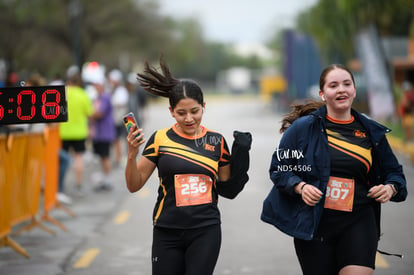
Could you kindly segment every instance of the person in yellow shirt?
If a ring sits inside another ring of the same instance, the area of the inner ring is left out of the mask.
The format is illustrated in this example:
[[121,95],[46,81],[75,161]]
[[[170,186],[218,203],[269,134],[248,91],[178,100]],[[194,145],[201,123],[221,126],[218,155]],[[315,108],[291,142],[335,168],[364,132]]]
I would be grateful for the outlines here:
[[60,137],[62,141],[62,149],[72,153],[75,173],[77,193],[81,194],[84,168],[83,159],[83,154],[86,150],[86,143],[89,133],[88,119],[93,110],[91,101],[86,91],[82,87],[82,81],[79,68],[73,66],[68,69],[67,74],[66,87],[68,110],[68,122],[60,123],[59,128]]

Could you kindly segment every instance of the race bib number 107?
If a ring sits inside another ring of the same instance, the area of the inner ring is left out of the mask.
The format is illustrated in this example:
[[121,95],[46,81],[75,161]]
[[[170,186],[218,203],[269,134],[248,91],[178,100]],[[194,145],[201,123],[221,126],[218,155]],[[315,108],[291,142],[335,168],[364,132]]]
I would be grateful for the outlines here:
[[178,207],[211,203],[212,201],[212,179],[206,175],[200,174],[182,174],[178,175],[175,175],[175,184],[176,206]]

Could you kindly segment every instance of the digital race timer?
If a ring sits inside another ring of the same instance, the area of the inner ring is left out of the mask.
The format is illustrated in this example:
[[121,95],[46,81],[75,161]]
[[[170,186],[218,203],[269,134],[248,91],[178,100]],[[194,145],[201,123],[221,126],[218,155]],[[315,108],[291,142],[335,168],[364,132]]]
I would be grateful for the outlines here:
[[58,86],[14,87],[0,88],[0,125],[5,124],[36,123],[59,122],[68,121],[68,114],[65,87],[66,86],[60,85]]

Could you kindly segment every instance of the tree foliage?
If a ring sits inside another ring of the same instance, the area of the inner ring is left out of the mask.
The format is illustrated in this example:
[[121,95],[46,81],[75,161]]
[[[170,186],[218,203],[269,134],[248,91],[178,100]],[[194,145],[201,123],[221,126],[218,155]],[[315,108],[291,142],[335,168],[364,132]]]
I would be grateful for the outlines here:
[[202,27],[195,17],[179,20],[160,14],[158,2],[149,0],[119,0],[115,1],[95,0],[0,0],[0,8],[3,12],[0,18],[0,31],[2,35],[2,47],[0,47],[0,59],[5,59],[10,70],[21,72],[37,72],[49,77],[58,73],[62,75],[71,64],[80,65],[87,61],[97,61],[105,64],[108,69],[121,66],[124,71],[134,69],[134,65],[144,61],[157,62],[162,53],[178,76],[196,77],[213,80],[217,71],[241,64],[253,68],[261,65],[261,61],[254,57],[243,58],[234,54],[228,45],[205,41]]
[[314,7],[298,16],[297,25],[299,30],[309,34],[314,37],[318,44],[326,59],[343,61],[353,57],[355,53],[354,48],[354,36],[360,29],[372,24],[376,26],[382,36],[408,36],[410,32],[410,25],[413,30],[414,16],[414,2],[411,0],[372,0],[368,1],[362,0],[339,0],[335,1],[327,0],[320,0]]
[[[74,63],[74,55],[76,50],[81,63],[91,59],[97,59],[112,67],[118,64],[119,54],[125,52],[132,58],[140,58],[144,53],[148,55],[155,54],[158,48],[153,45],[165,45],[169,39],[168,30],[169,26],[163,18],[157,14],[157,6],[145,4],[138,5],[128,0],[109,1],[97,0],[63,0],[59,1],[37,0],[2,0],[0,4],[0,8],[6,11],[0,19],[0,30],[4,39],[3,45],[0,51],[0,57],[4,57],[13,70],[21,70],[38,71],[44,74],[64,71],[69,65]],[[74,41],[79,41],[74,51]],[[78,7],[73,5],[79,3]]]

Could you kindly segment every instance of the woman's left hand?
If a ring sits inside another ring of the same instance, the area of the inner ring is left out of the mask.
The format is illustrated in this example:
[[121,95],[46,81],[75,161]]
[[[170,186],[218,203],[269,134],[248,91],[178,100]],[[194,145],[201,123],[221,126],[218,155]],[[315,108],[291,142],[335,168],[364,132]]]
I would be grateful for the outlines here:
[[391,184],[381,184],[373,187],[369,190],[367,196],[374,199],[378,202],[383,203],[387,202],[391,199],[394,194],[394,191],[391,185]]

